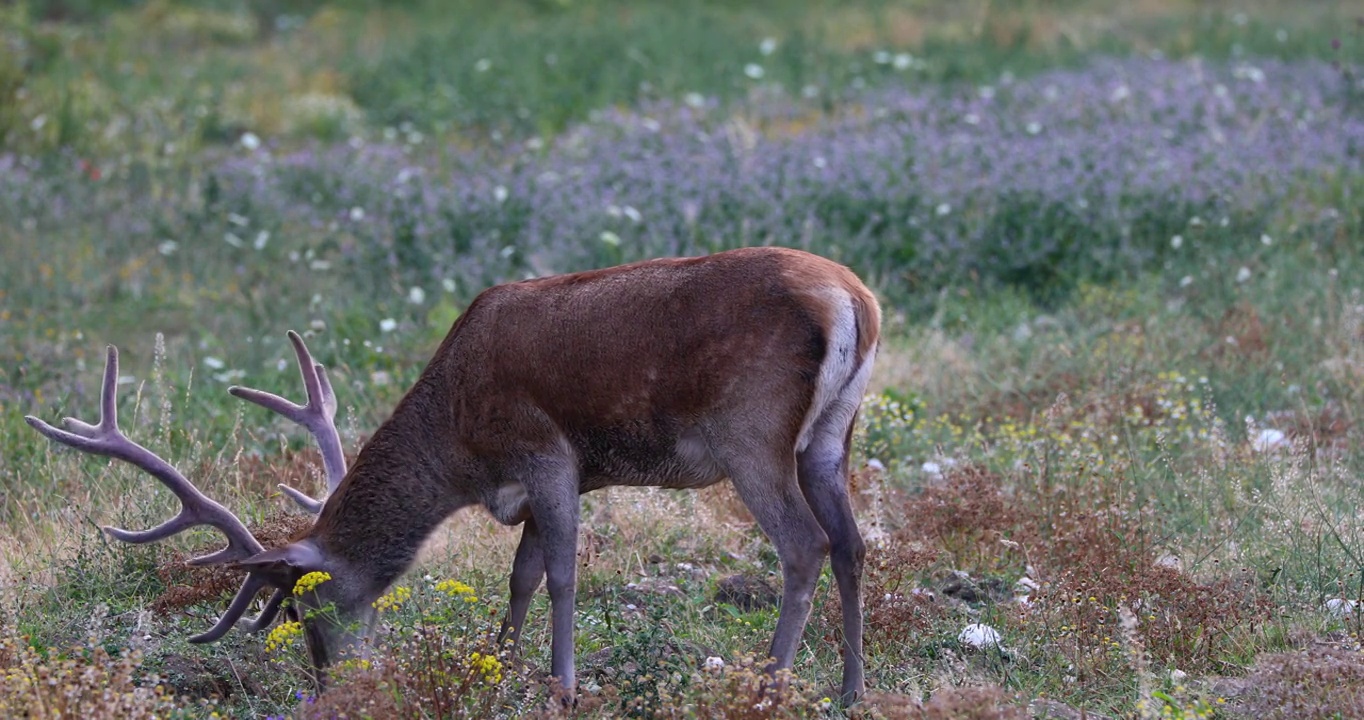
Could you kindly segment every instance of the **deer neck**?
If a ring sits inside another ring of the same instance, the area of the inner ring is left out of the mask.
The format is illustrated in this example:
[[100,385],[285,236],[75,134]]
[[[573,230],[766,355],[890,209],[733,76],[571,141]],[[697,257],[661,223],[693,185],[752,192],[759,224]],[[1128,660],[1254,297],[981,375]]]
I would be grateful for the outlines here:
[[458,490],[459,483],[451,482],[459,464],[454,448],[452,422],[447,411],[448,404],[424,376],[365,445],[342,483],[327,501],[310,535],[327,555],[361,570],[377,594],[408,570],[422,545],[446,517],[473,502]]

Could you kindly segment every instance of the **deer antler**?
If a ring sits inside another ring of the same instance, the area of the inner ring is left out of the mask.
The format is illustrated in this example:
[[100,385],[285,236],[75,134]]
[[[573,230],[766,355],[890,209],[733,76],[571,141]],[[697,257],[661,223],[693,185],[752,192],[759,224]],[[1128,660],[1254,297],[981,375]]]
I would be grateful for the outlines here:
[[[305,387],[307,402],[301,406],[279,396],[258,390],[236,386],[229,387],[229,393],[279,414],[308,429],[314,436],[321,452],[326,476],[328,497],[336,489],[346,474],[346,463],[339,435],[334,422],[337,405],[335,396],[323,365],[314,361],[301,337],[291,329],[287,335],[294,348]],[[307,511],[314,514],[320,513],[325,498],[319,500],[285,484],[280,484],[279,488]]]
[[[222,564],[244,560],[263,552],[263,548],[239,519],[223,506],[206,496],[173,467],[154,453],[124,436],[118,426],[116,400],[118,376],[118,352],[114,346],[108,347],[101,392],[101,414],[98,424],[92,425],[70,417],[62,420],[67,430],[58,429],[33,416],[25,416],[26,423],[48,438],[81,451],[124,461],[152,475],[174,493],[183,506],[176,516],[154,528],[142,531],[132,531],[106,526],[102,529],[112,537],[125,542],[139,544],[161,540],[198,525],[215,527],[227,537],[228,546],[219,551],[191,559],[188,564],[195,566]],[[259,590],[271,583],[262,573],[250,573],[225,612],[212,629],[189,640],[198,643],[213,641],[225,634],[243,615]],[[272,622],[284,593],[278,589],[258,617],[245,623],[250,631],[259,630]]]

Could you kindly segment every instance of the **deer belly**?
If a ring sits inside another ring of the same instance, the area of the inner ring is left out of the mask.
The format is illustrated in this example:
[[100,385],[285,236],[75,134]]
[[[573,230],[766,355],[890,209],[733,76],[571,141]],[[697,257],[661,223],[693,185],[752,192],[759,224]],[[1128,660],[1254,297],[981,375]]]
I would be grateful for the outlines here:
[[610,485],[635,486],[650,486],[680,489],[703,487],[722,480],[725,476],[712,456],[700,432],[694,428],[685,428],[678,432],[669,433],[649,432],[623,432],[618,429],[583,436],[576,445],[580,454],[582,491],[586,492]]

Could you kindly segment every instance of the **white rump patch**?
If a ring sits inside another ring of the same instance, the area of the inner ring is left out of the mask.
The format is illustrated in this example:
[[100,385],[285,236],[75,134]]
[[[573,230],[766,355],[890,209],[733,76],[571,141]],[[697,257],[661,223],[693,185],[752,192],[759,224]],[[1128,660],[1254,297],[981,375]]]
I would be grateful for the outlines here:
[[[834,312],[833,322],[826,330],[826,353],[820,369],[813,400],[801,427],[796,448],[797,452],[803,452],[812,442],[817,420],[823,432],[844,433],[860,402],[862,393],[869,379],[875,352],[869,352],[860,367],[856,366],[858,341],[856,319],[851,296],[844,289],[830,291]],[[832,410],[832,416],[825,417]]]

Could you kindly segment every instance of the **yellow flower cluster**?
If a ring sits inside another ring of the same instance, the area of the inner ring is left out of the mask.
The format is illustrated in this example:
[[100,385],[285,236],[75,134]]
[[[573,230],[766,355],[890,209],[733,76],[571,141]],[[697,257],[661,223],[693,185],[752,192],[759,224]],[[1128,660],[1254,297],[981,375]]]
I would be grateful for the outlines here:
[[313,571],[302,576],[296,583],[293,589],[294,596],[300,596],[307,592],[313,591],[319,585],[332,579],[331,575],[327,572]]
[[342,671],[358,671],[369,670],[373,667],[370,660],[362,658],[352,658],[341,662],[337,664],[337,668]]
[[502,672],[503,666],[495,655],[473,652],[469,657],[471,671],[481,676],[484,681],[496,684],[501,682],[503,678]]
[[465,602],[472,603],[477,602],[478,598],[473,587],[456,580],[451,579],[447,579],[436,584],[435,588],[449,597],[454,598],[462,598]]
[[411,598],[411,590],[404,586],[397,586],[391,592],[384,595],[374,602],[373,605],[378,611],[383,612],[395,611]]
[[294,621],[282,623],[271,630],[267,638],[265,648],[267,652],[276,652],[288,647],[303,633],[302,623]]

